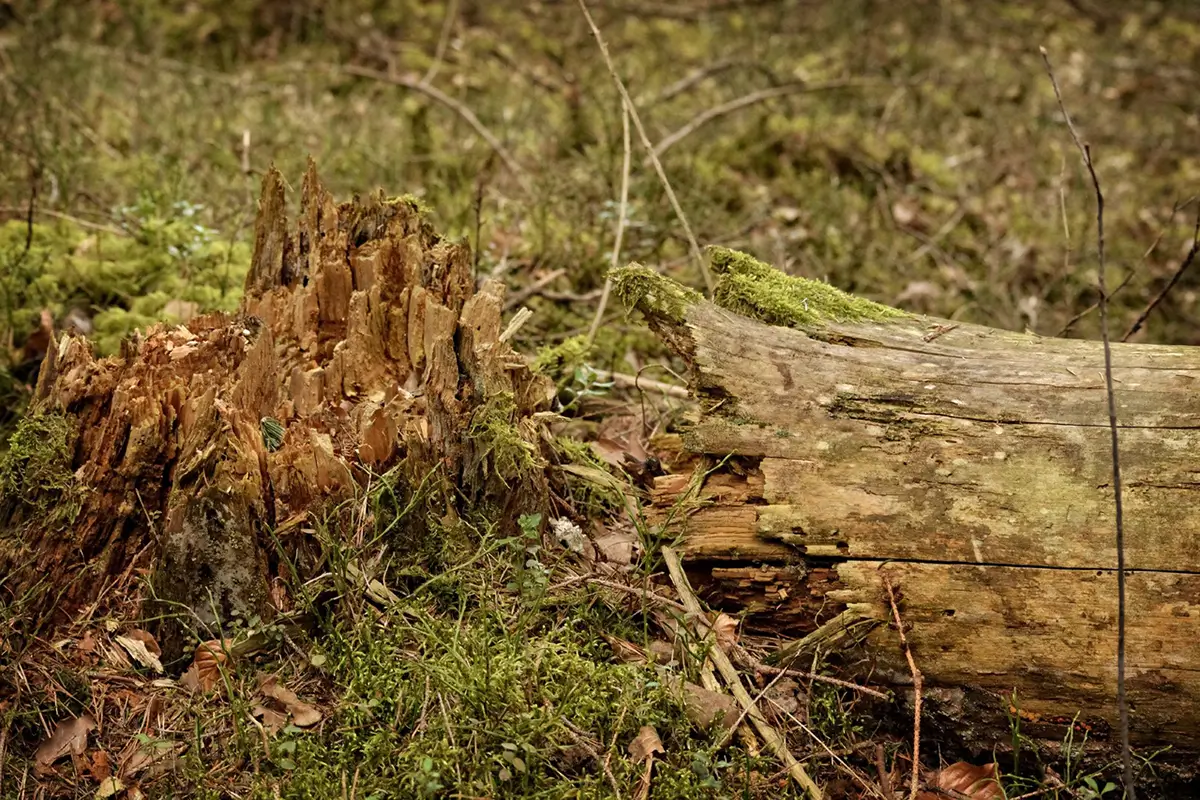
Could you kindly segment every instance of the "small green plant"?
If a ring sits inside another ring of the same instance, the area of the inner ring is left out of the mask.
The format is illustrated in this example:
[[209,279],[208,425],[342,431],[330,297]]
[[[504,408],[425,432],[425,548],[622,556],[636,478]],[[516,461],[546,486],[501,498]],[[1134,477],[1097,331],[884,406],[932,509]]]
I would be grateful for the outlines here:
[[524,514],[518,518],[519,536],[512,544],[518,563],[515,579],[508,584],[510,591],[518,591],[523,598],[530,599],[540,598],[549,582],[549,570],[540,559],[542,549],[541,526],[542,514]]
[[1081,798],[1085,800],[1098,800],[1109,795],[1117,792],[1118,788],[1116,784],[1110,781],[1106,781],[1102,786],[1093,775],[1087,775],[1082,780],[1082,786],[1076,790]]

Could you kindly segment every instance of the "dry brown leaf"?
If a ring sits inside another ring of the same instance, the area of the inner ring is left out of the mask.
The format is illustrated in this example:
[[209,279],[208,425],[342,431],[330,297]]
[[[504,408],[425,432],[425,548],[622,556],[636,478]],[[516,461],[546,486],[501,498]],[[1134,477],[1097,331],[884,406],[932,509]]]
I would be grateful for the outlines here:
[[628,751],[635,761],[639,763],[652,759],[655,753],[664,753],[665,749],[658,734],[653,726],[642,726],[637,735],[628,746]]
[[269,676],[260,687],[262,694],[275,700],[284,706],[292,718],[292,723],[298,727],[305,728],[317,724],[322,718],[321,713],[314,707],[300,700],[295,693],[279,684],[274,676]]
[[689,719],[701,729],[707,730],[717,723],[730,730],[737,723],[741,714],[741,710],[734,698],[728,695],[710,690],[696,684],[684,683],[684,699],[686,712]]
[[[937,771],[933,783],[938,789],[956,792],[972,800],[1001,800],[1003,793],[996,777],[996,767],[995,763],[978,766],[961,761]],[[925,791],[918,794],[918,800],[943,800],[945,795],[939,792]]]
[[86,769],[93,779],[99,782],[104,780],[111,776],[112,772],[111,760],[107,752],[103,750],[96,750],[91,755],[89,764]]
[[133,636],[134,633],[140,633],[149,638],[149,642],[153,644],[154,648],[158,650],[158,645],[151,636],[143,631],[132,631],[127,635],[119,635],[114,637],[116,642],[121,645],[133,660],[144,667],[156,673],[163,673],[163,667],[159,658],[161,650],[157,653],[153,652],[145,639]]
[[210,640],[198,646],[191,664],[180,680],[180,685],[193,691],[199,691],[206,694],[212,691],[221,679],[221,673],[229,659],[228,651],[232,643],[228,640]]
[[723,652],[729,653],[738,643],[738,623],[736,619],[728,615],[720,613],[713,624],[713,629],[717,645]]
[[620,661],[626,663],[645,663],[647,660],[647,655],[640,647],[633,643],[617,637],[605,634],[602,634],[604,639],[607,641],[613,651],[615,657]]
[[627,456],[638,461],[646,461],[648,454],[643,432],[644,426],[640,415],[626,414],[608,414],[602,420],[597,430],[597,440],[591,444],[592,448],[600,458],[613,466],[621,467]]
[[91,716],[84,713],[82,716],[59,722],[51,736],[37,748],[34,755],[35,767],[39,772],[46,771],[53,762],[66,755],[82,755],[86,750],[88,733],[97,726]]
[[654,662],[663,665],[670,665],[677,662],[678,658],[675,645],[669,642],[661,640],[651,640],[649,647],[649,655]]
[[91,654],[95,649],[96,645],[94,637],[90,629],[84,632],[84,633],[76,647],[79,652],[85,654]]
[[619,442],[611,438],[603,437],[589,443],[593,453],[603,461],[611,466],[618,467],[621,465],[626,451],[623,445]]
[[638,543],[636,531],[612,531],[595,539],[594,543],[597,550],[607,562],[624,565],[632,563]]
[[145,741],[134,738],[129,741],[119,756],[119,767],[116,774],[124,780],[129,780],[143,772],[142,780],[149,780],[175,770],[179,762],[178,756],[184,746],[168,740],[155,740]]
[[287,723],[287,714],[261,704],[256,704],[251,712],[253,716],[261,718],[261,723],[264,729],[269,735],[273,736],[279,732]]

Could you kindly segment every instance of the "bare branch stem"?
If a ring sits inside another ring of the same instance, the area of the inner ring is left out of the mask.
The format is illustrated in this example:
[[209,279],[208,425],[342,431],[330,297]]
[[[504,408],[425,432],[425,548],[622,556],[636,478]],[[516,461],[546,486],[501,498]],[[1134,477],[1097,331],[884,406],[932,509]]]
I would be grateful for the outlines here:
[[[631,168],[630,112],[628,107],[622,102],[623,142],[623,162],[616,231],[610,259],[610,270],[618,267],[627,215],[629,183]],[[595,315],[587,334],[586,343],[590,347],[600,326],[611,293],[612,277],[607,275]]]
[[692,257],[703,278],[709,295],[712,295],[715,286],[711,271],[701,252],[690,225],[642,123],[641,119],[624,83],[617,71],[608,50],[607,45],[584,0],[577,0],[579,6],[599,47],[603,59],[634,125],[643,146],[647,152],[672,207],[684,231]]
[[1118,429],[1108,319],[1108,297],[1105,277],[1106,259],[1104,225],[1104,202],[1102,190],[1094,165],[1089,145],[1082,140],[1067,110],[1046,49],[1040,49],[1059,106],[1073,141],[1081,156],[1091,179],[1096,201],[1099,305],[1104,356],[1106,391],[1111,443],[1111,454],[1115,511],[1118,593],[1117,699],[1123,763],[1125,797],[1129,800],[1136,798],[1133,776],[1129,732],[1128,706],[1125,681],[1126,643],[1126,591],[1123,510]]

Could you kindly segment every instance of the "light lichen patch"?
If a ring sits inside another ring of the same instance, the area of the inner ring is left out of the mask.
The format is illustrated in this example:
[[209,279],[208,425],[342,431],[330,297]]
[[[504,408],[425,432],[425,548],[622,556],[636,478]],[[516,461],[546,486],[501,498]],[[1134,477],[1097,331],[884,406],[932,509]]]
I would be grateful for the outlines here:
[[903,311],[849,294],[823,282],[790,276],[746,254],[721,247],[709,247],[709,253],[713,270],[720,276],[714,297],[717,304],[733,312],[774,325],[801,327],[818,325],[824,322],[876,322],[908,316]]

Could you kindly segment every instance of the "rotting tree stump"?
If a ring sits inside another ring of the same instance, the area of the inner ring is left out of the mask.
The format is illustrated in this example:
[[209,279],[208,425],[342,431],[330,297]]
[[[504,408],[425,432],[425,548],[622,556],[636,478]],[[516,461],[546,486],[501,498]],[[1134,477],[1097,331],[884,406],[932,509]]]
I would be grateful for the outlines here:
[[[1009,714],[1020,714],[1022,734],[1055,743],[1074,725],[1077,744],[1086,735],[1102,749],[1116,723],[1117,584],[1113,493],[1102,346],[1098,343],[1045,338],[906,314],[841,294],[824,284],[790,278],[738,253],[712,251],[720,282],[712,303],[638,265],[616,271],[616,288],[687,363],[699,411],[683,434],[684,451],[699,461],[696,473],[659,477],[652,501],[658,518],[683,532],[687,567],[715,605],[748,612],[749,625],[798,634],[843,612],[879,621],[859,652],[861,670],[900,687],[910,683],[882,583],[885,574],[901,594],[900,608],[925,683],[928,720],[944,717],[965,743],[984,748],[1010,739]],[[1185,761],[1200,750],[1200,480],[1192,462],[1200,446],[1200,349],[1123,343],[1113,347],[1124,491],[1128,576],[1127,681],[1135,747],[1174,746],[1167,759]]]
[[180,657],[186,628],[212,639],[235,617],[269,619],[289,604],[279,578],[286,553],[302,525],[389,472],[407,497],[423,490],[428,499],[404,525],[451,524],[458,509],[491,507],[502,520],[546,508],[547,492],[538,412],[547,408],[552,386],[529,370],[501,333],[502,284],[488,282],[477,292],[468,249],[438,236],[410,200],[382,197],[336,204],[310,164],[301,191],[299,221],[293,229],[287,220],[283,179],[274,168],[265,176],[255,231],[255,251],[240,313],[199,317],[182,326],[159,325],[125,342],[118,357],[98,359],[86,339],[66,334],[52,348],[41,368],[26,427],[6,465],[6,492],[0,504],[0,589],[33,620],[52,613],[61,619],[86,606],[114,600],[112,588],[145,574],[156,606],[145,614],[166,616],[156,629],[166,658]]

